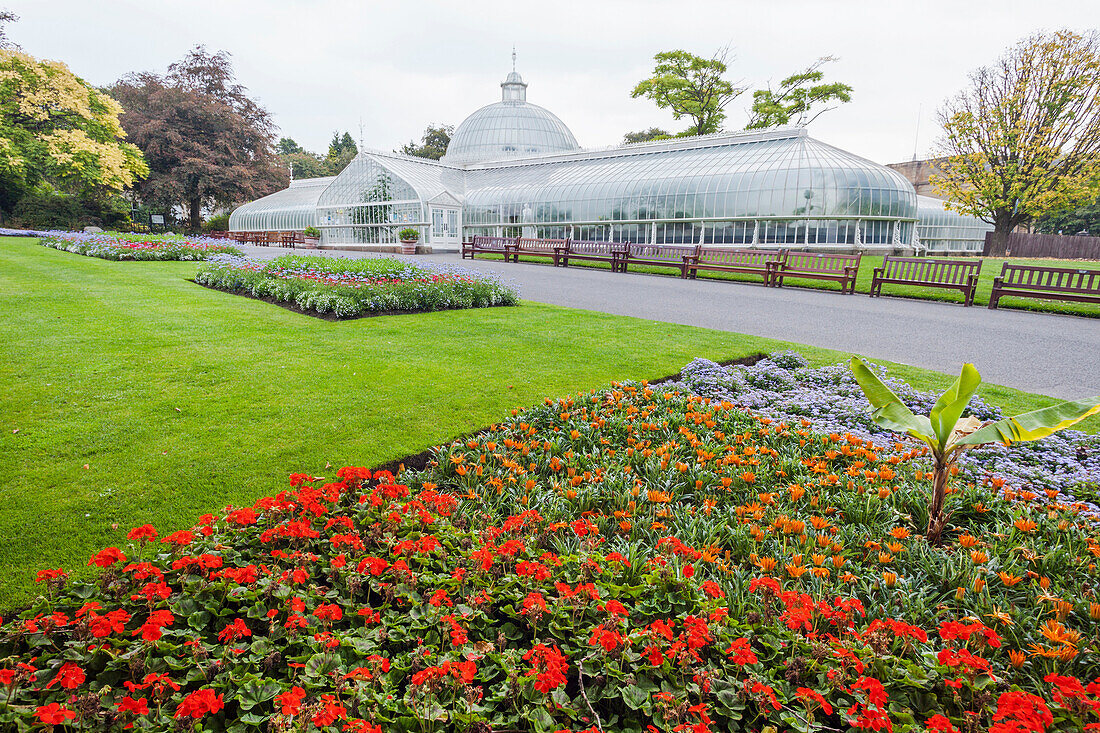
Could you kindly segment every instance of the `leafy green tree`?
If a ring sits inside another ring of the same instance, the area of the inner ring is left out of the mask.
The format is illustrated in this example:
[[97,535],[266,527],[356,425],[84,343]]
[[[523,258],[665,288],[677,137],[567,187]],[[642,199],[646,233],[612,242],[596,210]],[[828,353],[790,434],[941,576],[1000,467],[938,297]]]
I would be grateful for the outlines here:
[[708,60],[683,50],[675,50],[656,54],[653,76],[638,83],[630,94],[634,98],[643,96],[655,102],[658,107],[671,109],[674,119],[690,118],[692,125],[680,135],[700,135],[718,132],[726,116],[724,109],[734,99],[745,91],[745,87],[739,87],[722,77],[727,71],[728,48],[720,50]]
[[1035,222],[1036,230],[1044,233],[1074,235],[1084,231],[1088,232],[1093,236],[1100,236],[1100,193],[1095,200],[1077,207],[1045,215]]
[[353,160],[358,153],[358,149],[351,135],[346,131],[341,135],[338,131],[334,131],[332,140],[329,145],[329,149],[324,161],[323,174],[332,176],[337,175]]
[[144,151],[152,172],[137,190],[142,203],[156,205],[164,210],[179,205],[185,209],[191,230],[200,228],[203,210],[227,207],[271,193],[286,185],[288,173],[278,167],[274,149],[274,125],[268,112],[247,95],[247,90],[236,82],[228,52],[209,53],[199,45],[180,61],[169,66],[167,77],[150,73],[132,74],[122,79],[109,91],[126,108],[121,121],[131,139]]
[[805,69],[782,80],[777,89],[770,88],[754,91],[750,119],[745,129],[762,129],[790,124],[809,124],[822,114],[851,101],[852,86],[839,82],[824,83],[824,73],[820,68],[826,64],[835,61],[835,57],[827,56],[820,58]]
[[629,132],[625,134],[623,140],[624,144],[628,144],[655,140],[666,139],[672,137],[667,131],[657,127],[648,128],[650,129],[634,132]]
[[437,125],[429,124],[425,130],[419,145],[412,141],[402,147],[399,152],[408,155],[430,159],[438,160],[445,154],[454,130],[454,125]]
[[1100,411],[1100,396],[1082,400],[1065,402],[984,425],[974,417],[962,415],[981,382],[981,377],[972,364],[964,364],[961,374],[951,387],[939,397],[927,416],[915,415],[879,377],[858,357],[852,357],[850,367],[856,380],[873,408],[872,420],[879,426],[908,435],[926,444],[930,450],[933,462],[933,482],[926,533],[928,544],[937,545],[949,516],[944,507],[948,484],[958,453],[968,448],[993,443],[1009,444],[1037,440],[1069,427]]
[[280,155],[289,155],[291,154],[305,152],[303,148],[294,140],[286,137],[280,138],[275,147],[276,152]]
[[984,67],[970,74],[971,86],[944,105],[939,114],[943,132],[937,153],[947,158],[940,163],[941,173],[929,179],[951,209],[980,218],[994,225],[991,254],[998,255],[1005,252],[1008,235],[1015,227],[1054,212],[1070,210],[1095,200],[1100,176],[1100,33],[1093,31],[1083,34],[1068,30],[1032,35],[1008,50],[994,65]]
[[40,61],[21,51],[0,48],[0,207],[7,213],[24,196],[38,189],[77,195],[85,198],[109,196],[131,186],[149,171],[140,149],[123,140],[126,136],[120,121],[122,109],[117,102],[74,75],[63,62]]

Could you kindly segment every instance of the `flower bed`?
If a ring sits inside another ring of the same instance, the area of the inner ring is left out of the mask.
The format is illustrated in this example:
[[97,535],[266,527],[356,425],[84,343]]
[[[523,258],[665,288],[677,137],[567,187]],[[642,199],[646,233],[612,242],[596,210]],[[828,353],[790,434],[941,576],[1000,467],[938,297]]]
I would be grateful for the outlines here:
[[929,547],[918,534],[927,482],[907,445],[881,446],[852,434],[827,435],[666,388],[626,384],[525,410],[485,434],[442,447],[426,471],[399,477],[352,468],[324,479],[292,475],[291,489],[253,505],[203,517],[195,527],[161,536],[150,525],[133,529],[125,546],[104,549],[89,562],[104,569],[96,584],[71,582],[61,569],[42,571],[43,599],[0,629],[0,679],[9,692],[0,719],[21,726],[66,722],[87,729],[168,729],[177,724],[215,730],[483,731],[603,731],[845,730],[1078,730],[1099,720],[1098,527],[1055,495],[1046,505],[978,483],[951,495],[958,508],[944,547]]
[[[845,363],[812,369],[801,355],[791,351],[777,353],[750,366],[722,366],[704,359],[696,359],[682,369],[680,382],[669,385],[714,400],[727,400],[777,420],[795,421],[810,419],[816,431],[828,433],[850,433],[882,443],[891,443],[904,438],[876,425],[870,418],[872,409]],[[1091,514],[1100,515],[1100,436],[1067,430],[1040,440],[1006,447],[998,444],[972,449],[961,454],[958,467],[966,480],[1029,491],[1045,498],[1047,490],[1056,490],[1062,499],[1088,501]],[[891,388],[917,414],[927,414],[939,395],[934,392],[919,392],[900,380],[885,379]],[[999,410],[974,397],[967,412],[986,422],[1003,418]],[[875,366],[881,376],[886,369]]]
[[495,278],[461,268],[431,263],[415,264],[394,258],[334,258],[288,255],[266,262],[231,256],[211,257],[199,271],[195,282],[214,288],[290,304],[305,312],[345,318],[377,313],[423,311],[517,305],[518,292]]
[[242,254],[239,250],[223,241],[201,237],[162,236],[118,233],[90,233],[53,231],[41,233],[40,243],[45,246],[78,254],[110,260],[173,261],[190,261],[203,260],[215,254]]

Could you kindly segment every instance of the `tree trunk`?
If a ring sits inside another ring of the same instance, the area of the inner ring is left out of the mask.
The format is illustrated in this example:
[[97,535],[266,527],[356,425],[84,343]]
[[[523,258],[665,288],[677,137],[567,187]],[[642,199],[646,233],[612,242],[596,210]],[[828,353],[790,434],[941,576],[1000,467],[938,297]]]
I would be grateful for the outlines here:
[[190,200],[189,205],[189,228],[193,231],[198,231],[201,227],[201,200],[197,197]]
[[987,256],[996,257],[1005,257],[1008,253],[1008,241],[1009,235],[1018,223],[1013,217],[1011,211],[997,211],[994,216],[994,231],[990,233],[990,247]]

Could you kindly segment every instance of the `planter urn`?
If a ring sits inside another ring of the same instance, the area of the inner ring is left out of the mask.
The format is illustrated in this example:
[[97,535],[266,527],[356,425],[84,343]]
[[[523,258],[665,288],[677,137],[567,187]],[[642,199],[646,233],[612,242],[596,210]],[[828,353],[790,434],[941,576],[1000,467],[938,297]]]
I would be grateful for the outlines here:
[[412,255],[416,254],[417,240],[409,240],[401,239],[401,253],[405,255]]

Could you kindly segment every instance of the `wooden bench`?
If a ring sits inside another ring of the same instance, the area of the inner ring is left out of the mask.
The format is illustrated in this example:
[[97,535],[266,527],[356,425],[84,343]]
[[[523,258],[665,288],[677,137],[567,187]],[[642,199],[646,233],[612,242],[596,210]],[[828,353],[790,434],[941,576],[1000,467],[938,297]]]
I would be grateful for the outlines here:
[[547,239],[525,238],[517,238],[513,255],[513,261],[518,261],[519,256],[524,255],[547,257],[553,258],[556,267],[559,263],[561,247],[568,245],[568,240],[562,239]]
[[679,270],[681,278],[686,278],[689,260],[699,254],[700,246],[635,244],[629,244],[621,263],[621,271],[625,273],[630,264],[673,267]]
[[280,234],[280,246],[285,247],[294,248],[298,244],[304,245],[304,235],[299,232],[284,232]]
[[964,306],[972,306],[982,265],[982,260],[969,260],[895,257],[888,255],[884,257],[882,266],[874,268],[869,296],[880,297],[882,284],[903,284],[959,290],[964,296]]
[[691,258],[688,263],[688,276],[692,279],[696,279],[699,270],[718,271],[757,275],[761,275],[765,286],[770,286],[774,271],[786,260],[787,250],[734,249],[710,248],[702,248],[699,253]]
[[772,279],[772,286],[781,288],[785,277],[805,278],[834,281],[840,283],[842,294],[853,294],[862,253],[852,254],[827,253],[788,252],[786,260],[775,269]]
[[1100,270],[1051,267],[1016,264],[1004,262],[1000,276],[995,277],[988,307],[996,310],[1000,298],[1004,295],[1087,303],[1100,303]]
[[559,248],[555,265],[568,266],[570,260],[609,262],[612,266],[612,271],[619,272],[630,243],[594,241],[584,240],[568,240],[564,247]]
[[462,259],[468,258],[472,260],[476,254],[502,254],[505,262],[511,260],[516,261],[514,257],[517,238],[509,237],[481,236],[479,235],[474,237],[472,241],[462,243]]

